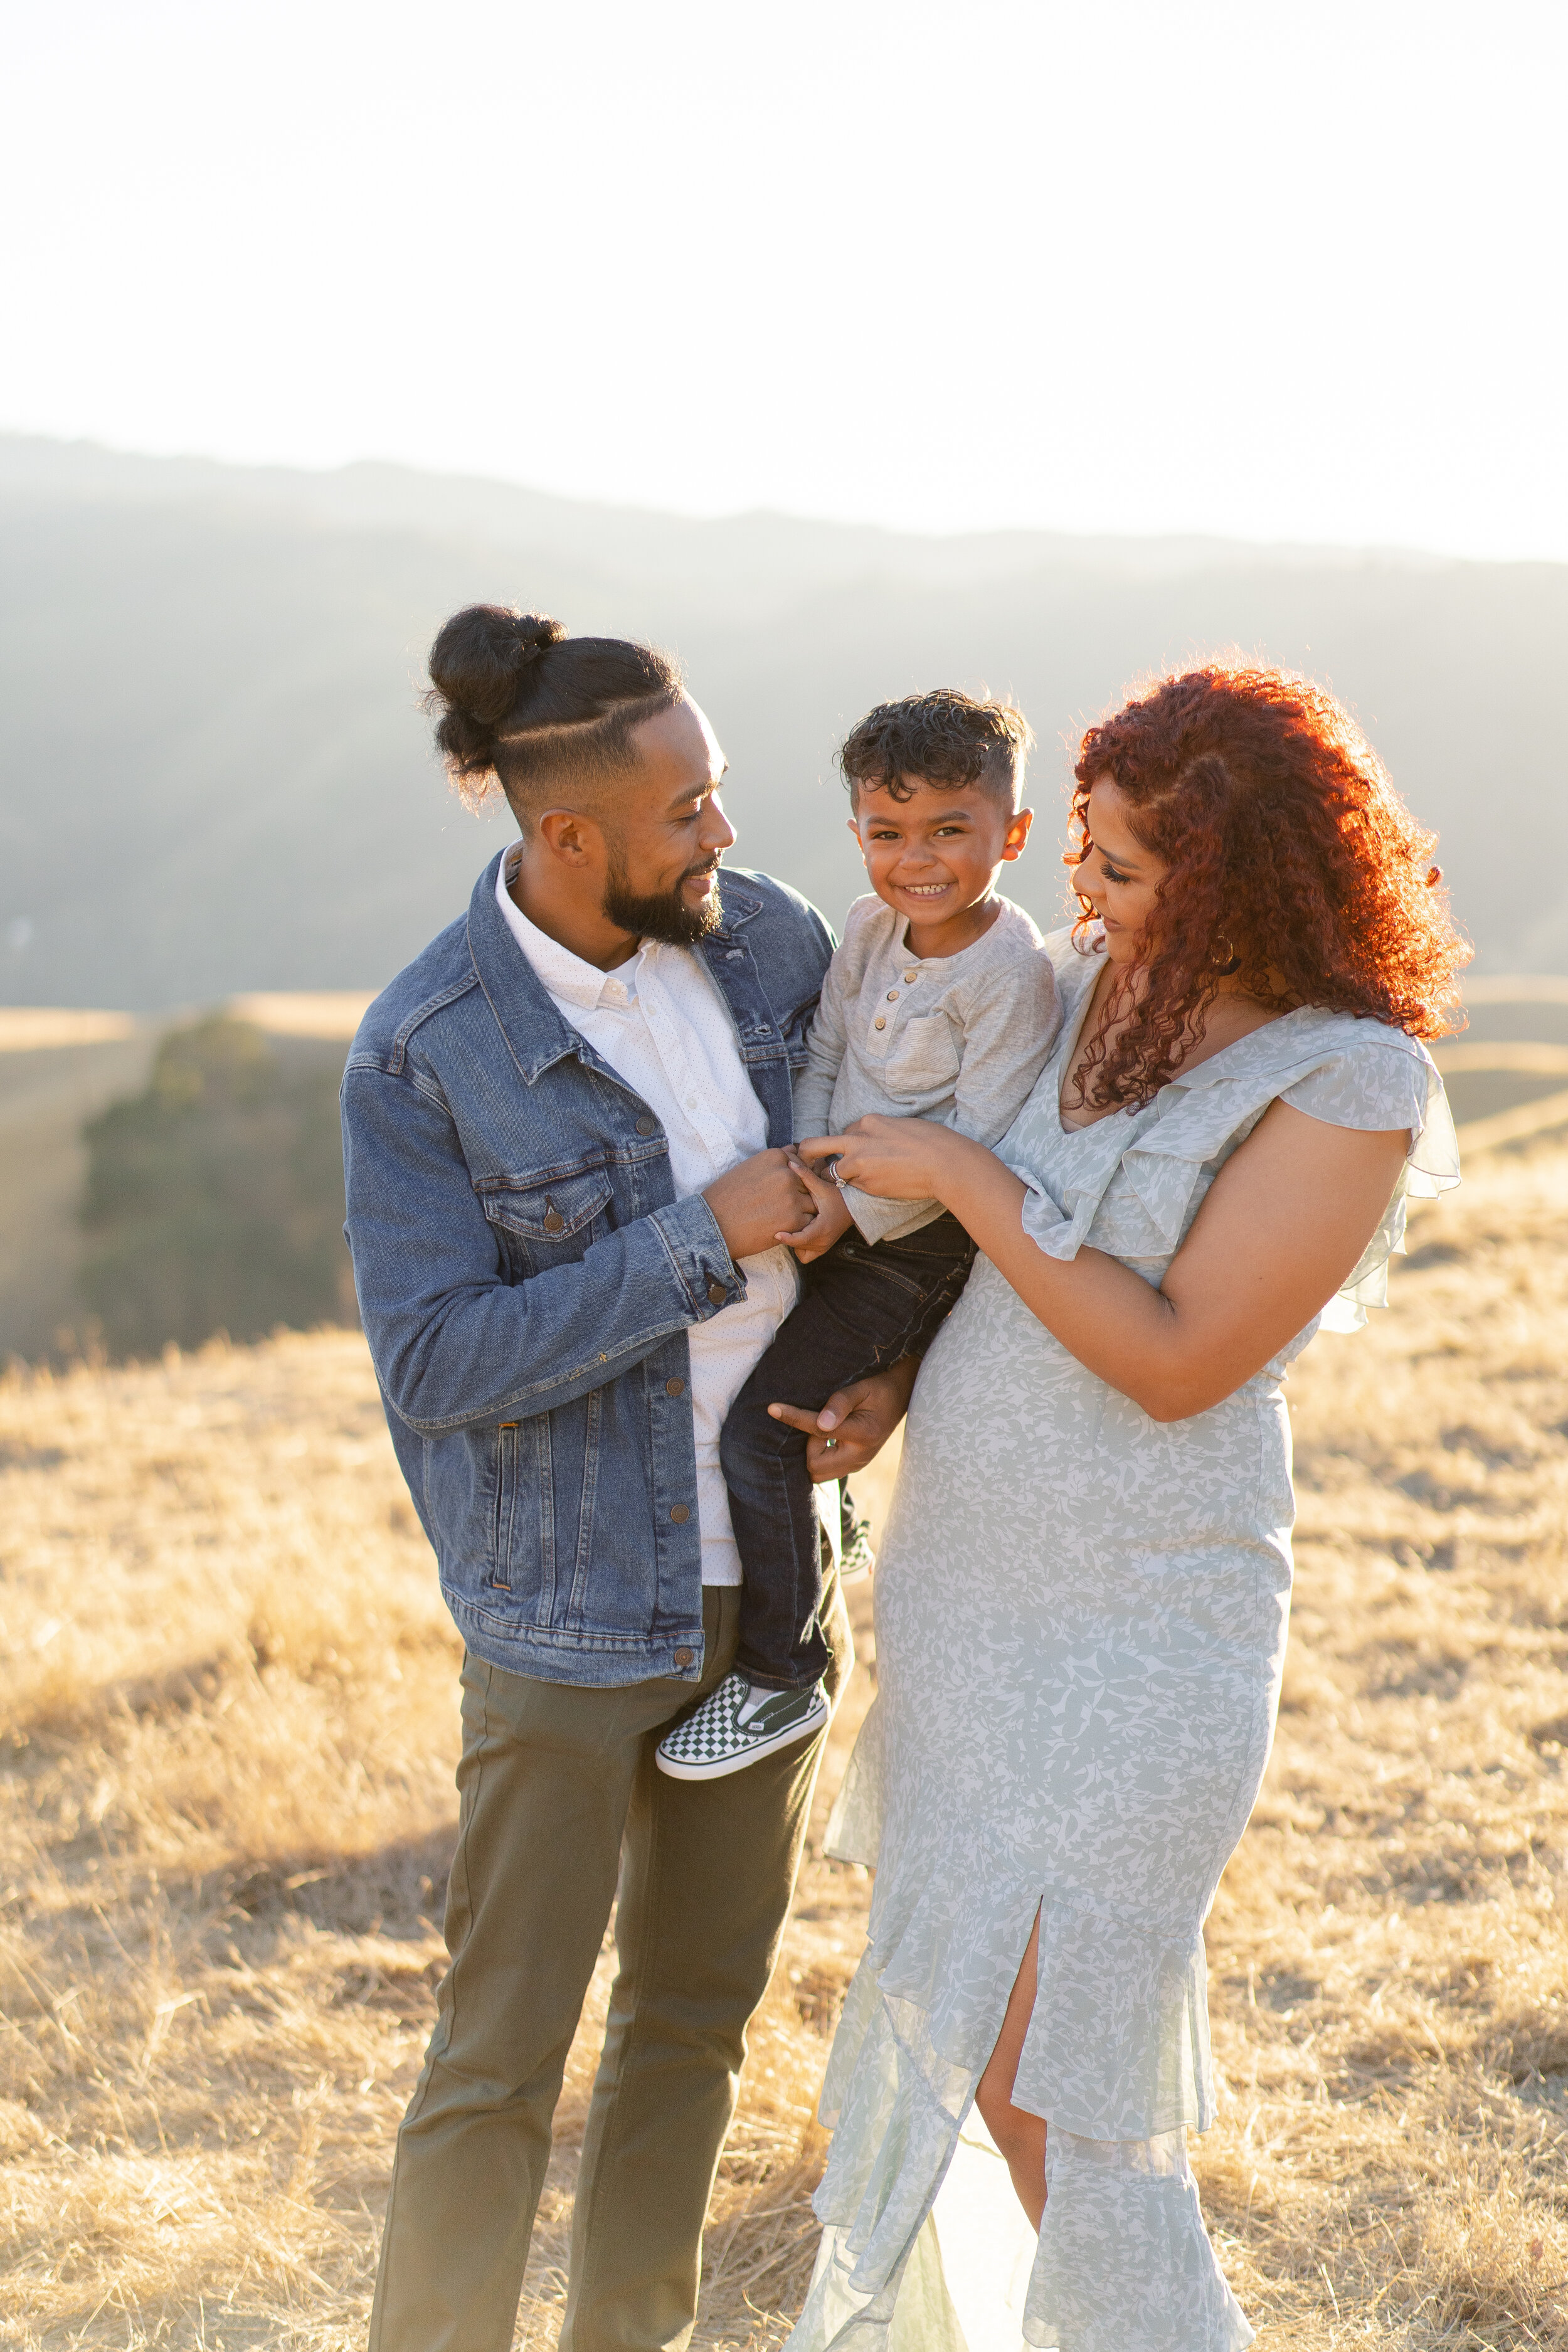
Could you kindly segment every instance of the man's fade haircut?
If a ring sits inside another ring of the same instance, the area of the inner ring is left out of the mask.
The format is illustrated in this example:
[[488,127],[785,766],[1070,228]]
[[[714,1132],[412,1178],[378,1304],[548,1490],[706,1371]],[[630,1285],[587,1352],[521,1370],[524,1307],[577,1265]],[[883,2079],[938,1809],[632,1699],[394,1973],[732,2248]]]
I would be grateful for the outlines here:
[[903,803],[914,796],[910,779],[950,790],[978,782],[1011,810],[1018,806],[1027,753],[1036,740],[1021,710],[1009,701],[974,698],[954,689],[940,688],[876,706],[851,731],[839,752],[839,764],[855,804],[862,787],[886,791],[889,798]]
[[426,708],[437,717],[435,740],[459,793],[477,807],[496,781],[525,828],[562,786],[594,786],[614,779],[633,762],[633,729],[674,705],[682,692],[682,677],[672,660],[654,648],[631,641],[593,636],[571,638],[563,625],[548,615],[483,604],[462,609],[444,625],[431,648]]

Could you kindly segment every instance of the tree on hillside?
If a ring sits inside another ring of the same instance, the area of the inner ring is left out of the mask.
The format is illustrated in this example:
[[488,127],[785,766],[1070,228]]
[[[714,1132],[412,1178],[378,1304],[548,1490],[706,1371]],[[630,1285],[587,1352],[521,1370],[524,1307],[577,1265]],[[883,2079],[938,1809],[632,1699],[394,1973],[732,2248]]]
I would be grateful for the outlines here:
[[354,1320],[352,1273],[342,1236],[343,1192],[337,1092],[342,1056],[294,1052],[285,1061],[257,1028],[216,1016],[172,1032],[161,1042],[145,1092],[110,1106],[84,1128],[89,1164],[82,1217],[87,1246],[80,1277],[86,1306],[101,1324],[105,1344],[115,1356],[153,1353],[169,1341],[194,1347],[222,1328],[237,1340],[255,1339],[280,1324],[297,1327]]

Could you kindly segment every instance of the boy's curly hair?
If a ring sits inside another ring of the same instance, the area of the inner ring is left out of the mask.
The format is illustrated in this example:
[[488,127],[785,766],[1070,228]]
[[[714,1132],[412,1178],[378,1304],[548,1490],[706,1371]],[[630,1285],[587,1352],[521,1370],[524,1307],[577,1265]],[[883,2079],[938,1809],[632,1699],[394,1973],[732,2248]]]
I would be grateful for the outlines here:
[[[1102,1039],[1092,1045],[1077,1076],[1079,1097],[1099,1107],[1146,1102],[1170,1076],[1174,1058],[1228,976],[1263,1001],[1353,1013],[1428,1039],[1458,1027],[1458,974],[1473,951],[1457,931],[1432,855],[1436,837],[1417,825],[1356,722],[1324,688],[1279,669],[1215,665],[1166,677],[1082,737],[1067,864],[1077,866],[1090,851],[1088,802],[1097,782],[1111,780],[1131,804],[1129,820],[1139,840],[1169,868],[1159,887],[1141,997],[1108,1055]],[[1079,940],[1094,916],[1081,893]]]
[[1016,808],[1033,734],[1021,710],[1008,701],[974,699],[952,688],[940,688],[876,706],[851,731],[839,752],[839,763],[853,798],[861,787],[886,791],[891,799],[905,803],[913,796],[910,779],[954,789],[977,782]]

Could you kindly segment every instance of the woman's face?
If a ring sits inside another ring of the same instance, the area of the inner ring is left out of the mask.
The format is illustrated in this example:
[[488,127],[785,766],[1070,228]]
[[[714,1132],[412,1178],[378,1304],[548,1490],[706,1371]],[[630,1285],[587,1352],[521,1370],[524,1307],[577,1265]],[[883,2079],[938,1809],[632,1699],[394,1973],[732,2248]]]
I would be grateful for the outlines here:
[[1139,842],[1129,823],[1132,805],[1112,780],[1102,778],[1091,789],[1086,809],[1090,848],[1073,876],[1074,887],[1089,901],[1104,924],[1108,958],[1120,966],[1137,964],[1147,955],[1146,928],[1155,907],[1157,890],[1169,868]]

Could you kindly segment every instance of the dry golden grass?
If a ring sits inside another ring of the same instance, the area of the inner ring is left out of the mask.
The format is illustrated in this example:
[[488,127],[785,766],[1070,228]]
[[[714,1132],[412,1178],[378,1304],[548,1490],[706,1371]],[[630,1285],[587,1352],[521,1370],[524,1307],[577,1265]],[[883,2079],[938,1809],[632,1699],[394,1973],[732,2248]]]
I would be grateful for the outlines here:
[[[14,1379],[0,1388],[0,1660],[7,1734],[0,1841],[0,2156],[5,2162],[0,2337],[18,2347],[277,2346],[316,2352],[362,2340],[392,2133],[417,2064],[443,1955],[435,1923],[452,1817],[457,1646],[394,1465],[359,1338],[332,1332],[138,1368]],[[1196,2152],[1223,2257],[1270,2346],[1568,2347],[1568,1942],[1561,1906],[1568,1842],[1568,1404],[1560,1363],[1568,1318],[1568,1154],[1482,1162],[1466,1192],[1418,1225],[1392,1311],[1358,1340],[1321,1340],[1294,1381],[1302,1509],[1298,1612],[1278,1748],[1258,1814],[1223,1887],[1209,1935],[1222,2118]],[[837,2005],[860,1945],[868,1881],[812,1851],[781,1972],[762,2014],[715,2205],[698,2344],[755,2352],[782,2342],[812,2253],[809,2189],[822,2158],[811,2107]],[[574,2167],[610,1968],[604,1956],[571,2064],[521,2332],[529,2347],[553,2342]],[[831,1783],[869,1692],[860,1675],[834,1737]]]

